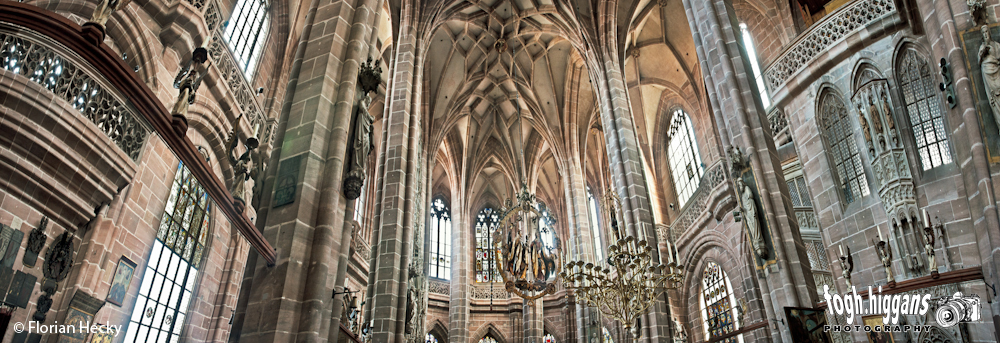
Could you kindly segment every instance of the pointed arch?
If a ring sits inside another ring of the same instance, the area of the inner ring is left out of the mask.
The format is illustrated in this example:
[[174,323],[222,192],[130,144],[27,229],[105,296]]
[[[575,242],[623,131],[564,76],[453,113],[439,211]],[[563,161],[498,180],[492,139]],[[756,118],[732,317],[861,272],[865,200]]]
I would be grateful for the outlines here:
[[903,123],[909,123],[922,170],[927,170],[953,162],[945,125],[942,115],[942,106],[931,68],[924,55],[917,50],[912,43],[904,43],[897,54],[895,70],[896,78],[907,119]]
[[669,130],[667,133],[669,168],[680,209],[682,209],[697,188],[704,173],[704,168],[698,147],[693,125],[689,115],[682,108],[676,108],[668,115],[672,116]]
[[[491,323],[481,328],[474,333],[471,337],[479,337],[474,342],[483,343],[507,343],[506,337]],[[488,338],[494,339],[492,341],[482,341]]]
[[828,154],[838,186],[843,204],[847,205],[870,194],[869,182],[861,160],[861,155],[854,134],[854,127],[849,117],[849,111],[845,101],[839,93],[831,86],[824,86],[821,90],[817,103],[817,117],[827,149]]

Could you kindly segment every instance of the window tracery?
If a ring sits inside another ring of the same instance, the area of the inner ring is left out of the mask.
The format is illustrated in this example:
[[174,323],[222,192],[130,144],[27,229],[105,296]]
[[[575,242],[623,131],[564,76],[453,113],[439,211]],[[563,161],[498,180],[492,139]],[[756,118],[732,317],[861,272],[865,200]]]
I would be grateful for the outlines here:
[[269,32],[269,5],[266,0],[239,0],[224,31],[224,37],[244,74],[247,80],[251,80],[263,47]]
[[601,226],[597,212],[598,204],[589,186],[587,186],[588,206],[590,225],[591,223],[591,231],[594,244],[595,255],[597,261],[604,261],[604,248],[602,244],[601,231]]
[[132,313],[125,342],[165,342],[177,340],[185,323],[185,315],[191,300],[198,274],[198,265],[201,260],[210,228],[210,212],[212,203],[208,195],[192,174],[183,165],[179,163],[171,190],[146,269]]
[[[731,284],[729,278],[717,263],[709,261],[704,271],[702,281],[702,294],[700,298],[701,310],[706,332],[706,336],[710,339],[738,330],[737,320],[732,309],[732,305],[735,301]],[[742,342],[742,334],[741,336],[728,338],[722,342],[729,343]]]
[[704,171],[704,167],[698,151],[697,143],[690,117],[682,109],[676,109],[673,114],[670,129],[667,136],[669,165],[677,196],[679,205],[681,209],[697,188]]
[[834,93],[827,91],[820,99],[821,116],[824,134],[828,143],[832,161],[839,181],[839,186],[845,204],[849,204],[854,201],[870,194],[869,184],[862,165],[859,150],[855,141],[847,110],[843,102]]
[[943,120],[941,113],[941,106],[930,68],[927,62],[911,49],[907,49],[903,54],[902,60],[896,70],[905,106],[905,111],[908,115],[921,164],[923,171],[952,162]]
[[446,279],[450,279],[450,263],[451,249],[450,245],[451,235],[451,228],[450,209],[443,199],[439,197],[434,199],[431,205],[431,223],[428,234],[430,239],[429,256],[429,276],[433,278]]
[[486,207],[480,211],[476,217],[475,232],[476,243],[475,256],[475,282],[502,282],[501,278],[498,271],[495,258],[491,258],[490,253],[492,252],[493,240],[492,234],[499,220],[499,213],[490,207]]
[[765,109],[770,107],[770,102],[761,72],[754,43],[745,23],[741,23],[739,24],[742,35],[742,40],[746,49],[752,72],[759,93],[758,95]]

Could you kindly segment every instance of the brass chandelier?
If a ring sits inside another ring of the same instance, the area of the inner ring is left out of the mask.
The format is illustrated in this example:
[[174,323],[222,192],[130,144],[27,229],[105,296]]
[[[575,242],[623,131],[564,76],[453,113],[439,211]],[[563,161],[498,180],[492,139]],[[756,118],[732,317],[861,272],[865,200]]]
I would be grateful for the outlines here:
[[603,314],[619,321],[631,334],[633,339],[638,338],[639,327],[635,325],[638,318],[668,289],[678,288],[683,279],[682,267],[676,263],[676,253],[671,246],[667,255],[667,264],[654,264],[653,256],[658,251],[644,239],[640,240],[633,236],[624,234],[624,226],[619,223],[621,216],[621,207],[620,200],[613,190],[609,190],[605,196],[604,217],[615,238],[607,248],[608,257],[606,261],[595,263],[580,261],[569,261],[560,275],[566,288],[574,290],[577,297],[589,306],[598,308]]

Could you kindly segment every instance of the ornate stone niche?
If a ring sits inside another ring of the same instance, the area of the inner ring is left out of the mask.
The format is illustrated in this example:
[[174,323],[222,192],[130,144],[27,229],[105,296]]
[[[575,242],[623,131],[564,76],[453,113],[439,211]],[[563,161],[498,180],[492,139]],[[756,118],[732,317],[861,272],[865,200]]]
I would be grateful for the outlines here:
[[869,80],[858,87],[852,99],[870,158],[877,191],[890,222],[893,244],[900,253],[899,257],[908,273],[914,273],[920,269],[924,263],[920,257],[918,247],[922,246],[918,236],[917,208],[915,190],[910,165],[897,129],[887,80],[883,78]]

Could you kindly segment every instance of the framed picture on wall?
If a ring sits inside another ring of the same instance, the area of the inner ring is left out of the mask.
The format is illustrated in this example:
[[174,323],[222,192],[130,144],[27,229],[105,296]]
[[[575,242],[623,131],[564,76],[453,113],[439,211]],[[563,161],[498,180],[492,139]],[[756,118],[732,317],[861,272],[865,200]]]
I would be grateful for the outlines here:
[[89,343],[113,343],[115,336],[118,334],[116,329],[107,325],[99,324],[100,328],[98,332],[92,333]]
[[869,343],[893,343],[894,341],[890,333],[885,332],[881,331],[876,332],[873,327],[879,326],[883,326],[883,317],[880,315],[872,315],[863,317],[864,325],[872,327],[873,329],[865,334],[867,335]]
[[119,261],[116,269],[106,301],[120,307],[122,304],[126,295],[136,268],[136,263],[124,256],[122,256]]

